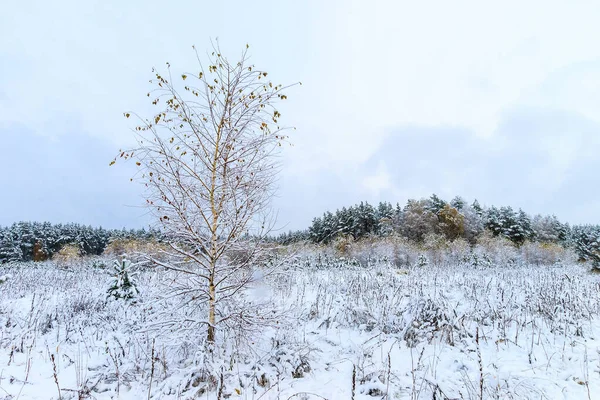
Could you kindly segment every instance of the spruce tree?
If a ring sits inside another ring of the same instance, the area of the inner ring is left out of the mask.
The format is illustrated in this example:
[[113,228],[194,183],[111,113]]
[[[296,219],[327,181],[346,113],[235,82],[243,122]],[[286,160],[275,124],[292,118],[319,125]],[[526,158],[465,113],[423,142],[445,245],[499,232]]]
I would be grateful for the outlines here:
[[466,204],[466,202],[462,197],[458,196],[456,196],[451,200],[450,205],[454,208],[460,211],[462,211]]
[[[489,230],[495,237],[503,233],[503,223],[502,223],[500,210],[494,206],[492,206],[485,211],[484,225],[485,229]],[[473,207],[475,210],[477,208]]]
[[0,234],[0,263],[4,263],[18,261],[23,261],[23,256],[20,244],[18,240],[18,236],[14,229],[14,224],[12,227],[4,229]]
[[428,199],[428,203],[427,208],[428,209],[435,214],[438,215],[441,210],[446,206],[447,202],[439,198],[436,194],[432,194],[432,196]]
[[484,214],[484,211],[477,199],[475,199],[472,204],[471,206],[481,218]]
[[519,245],[524,243],[525,241],[534,239],[535,234],[532,225],[530,217],[520,208],[516,218],[516,228],[511,239],[514,242]]
[[600,226],[586,225],[572,227],[572,239],[573,245],[581,260],[586,261],[591,261],[594,268],[600,269]]
[[317,243],[321,243],[323,239],[323,222],[321,218],[317,217],[315,218],[314,218],[311,225],[309,229],[309,236],[312,242]]

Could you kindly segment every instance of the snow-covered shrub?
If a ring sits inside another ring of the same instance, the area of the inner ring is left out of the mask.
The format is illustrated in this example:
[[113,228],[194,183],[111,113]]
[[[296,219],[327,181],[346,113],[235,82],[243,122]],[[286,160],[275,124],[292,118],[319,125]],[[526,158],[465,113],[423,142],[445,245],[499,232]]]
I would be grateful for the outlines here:
[[413,265],[416,261],[419,255],[419,250],[417,246],[413,243],[406,239],[398,236],[393,236],[395,237],[390,238],[392,248],[390,260],[394,266],[399,267],[407,267]]
[[106,261],[103,259],[99,258],[95,258],[91,260],[90,265],[91,268],[99,269],[103,269],[107,268]]
[[109,297],[116,299],[131,300],[135,298],[139,293],[134,279],[137,273],[134,269],[135,265],[129,260],[123,259],[121,260],[115,260],[113,264],[111,285],[107,291]]
[[120,257],[125,257],[133,262],[137,262],[142,261],[150,257],[163,260],[164,258],[163,250],[167,250],[167,245],[161,242],[154,240],[143,240],[122,238],[124,239],[115,239],[111,240],[103,252],[103,256],[111,258]]
[[521,255],[524,261],[529,264],[542,265],[552,265],[560,262],[573,264],[576,260],[576,256],[573,252],[556,243],[541,242],[525,242],[520,248]]
[[304,377],[306,373],[310,373],[311,369],[307,351],[302,345],[277,338],[279,339],[272,339],[272,348],[266,363],[277,373],[287,375],[288,373],[291,377],[296,379]]
[[494,264],[486,253],[478,252],[471,252],[463,258],[462,263],[469,265],[476,268],[479,267],[490,267]]
[[183,393],[191,393],[193,396],[193,398],[199,398],[205,395],[209,392],[214,391],[218,386],[219,380],[219,376],[203,368],[193,372],[189,376],[185,378],[186,383],[183,390]]
[[335,248],[337,254],[341,257],[347,257],[353,244],[352,236],[348,235],[338,234],[333,243],[333,247]]
[[404,312],[403,318],[405,323],[403,339],[406,341],[407,346],[414,347],[423,340],[430,342],[438,334],[443,333],[452,327],[448,316],[444,310],[445,307],[439,305],[429,298],[422,298],[412,300]]
[[365,266],[371,263],[376,261],[381,255],[378,251],[378,244],[386,240],[370,236],[371,237],[366,237],[358,241],[351,243],[347,252],[348,256],[353,259],[357,260],[361,265]]
[[503,266],[514,264],[518,261],[518,251],[514,244],[506,238],[501,236],[493,236],[490,231],[485,231],[478,239],[475,247],[474,252],[481,256],[486,256],[494,263]]
[[445,260],[448,250],[449,243],[446,238],[442,235],[434,233],[429,233],[424,236],[422,247],[426,254],[429,261],[430,262],[435,265],[440,265],[444,264]]
[[427,257],[423,254],[421,254],[417,259],[416,264],[415,262],[415,267],[419,268],[426,267],[429,265],[429,261]]
[[278,257],[282,258],[283,254],[278,250],[278,246],[270,244],[262,244],[255,248],[249,245],[246,249],[242,246],[238,247],[240,248],[230,249],[224,253],[229,263],[233,265],[245,265],[247,264],[264,265],[268,264]]
[[[406,238],[396,235],[391,235],[384,237],[377,237],[371,236],[357,241],[353,241],[347,246],[344,257],[351,260],[355,260],[361,265],[365,266],[382,262],[388,262],[397,267],[406,267],[413,265],[418,256],[422,251],[417,244],[410,242]],[[339,252],[334,253],[339,255]]]
[[53,259],[57,264],[62,266],[67,265],[71,265],[81,258],[80,251],[79,247],[75,244],[71,243],[63,246],[53,257]]
[[465,239],[459,238],[449,243],[447,248],[446,257],[446,262],[451,265],[457,265],[463,262],[468,258],[471,253],[471,249],[469,243]]

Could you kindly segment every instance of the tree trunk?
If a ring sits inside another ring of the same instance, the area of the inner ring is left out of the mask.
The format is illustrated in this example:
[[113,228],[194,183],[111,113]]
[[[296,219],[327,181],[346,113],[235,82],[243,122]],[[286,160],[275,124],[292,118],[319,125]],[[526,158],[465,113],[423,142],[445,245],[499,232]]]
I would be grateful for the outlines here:
[[216,296],[216,292],[214,282],[214,277],[211,273],[211,278],[209,282],[209,311],[208,322],[209,322],[207,334],[207,341],[211,344],[215,342],[215,314]]

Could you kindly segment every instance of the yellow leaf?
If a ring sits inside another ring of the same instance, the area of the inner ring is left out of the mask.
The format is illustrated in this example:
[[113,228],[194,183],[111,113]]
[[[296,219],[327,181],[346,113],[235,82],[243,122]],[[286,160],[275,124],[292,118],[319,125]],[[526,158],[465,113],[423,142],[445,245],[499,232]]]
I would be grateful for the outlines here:
[[130,113],[124,113],[124,115],[127,119],[128,118],[130,117]]
[[241,390],[237,388],[235,388],[235,391],[237,395],[241,395]]
[[114,160],[110,162],[109,166],[111,166],[115,164],[117,162]]
[[182,77],[182,78],[184,81],[187,77],[187,75],[183,74]]

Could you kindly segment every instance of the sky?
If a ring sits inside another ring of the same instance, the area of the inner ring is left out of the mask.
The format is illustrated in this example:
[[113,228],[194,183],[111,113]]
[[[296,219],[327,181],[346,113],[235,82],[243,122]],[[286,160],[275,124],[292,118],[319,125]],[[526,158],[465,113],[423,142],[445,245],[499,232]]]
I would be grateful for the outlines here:
[[594,1],[395,1],[161,1],[7,1],[0,16],[0,226],[23,220],[79,223],[115,228],[149,225],[139,185],[129,182],[134,167],[125,163],[107,167],[120,148],[132,145],[131,121],[122,118],[125,111],[150,114],[147,94],[152,67],[163,68],[166,61],[185,70],[197,66],[192,46],[208,50],[212,39],[218,39],[224,54],[234,60],[249,42],[252,62],[280,83],[303,82],[288,92],[289,99],[281,109],[285,125],[297,127],[289,139],[293,145],[284,149],[278,195],[274,202],[281,229],[306,229],[314,216],[362,201],[404,203],[409,199],[427,197],[434,193],[450,201],[456,195],[485,204],[521,208],[531,214],[553,214],[567,223],[600,223],[600,66],[599,25],[600,2]]

